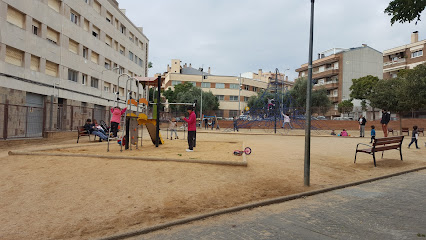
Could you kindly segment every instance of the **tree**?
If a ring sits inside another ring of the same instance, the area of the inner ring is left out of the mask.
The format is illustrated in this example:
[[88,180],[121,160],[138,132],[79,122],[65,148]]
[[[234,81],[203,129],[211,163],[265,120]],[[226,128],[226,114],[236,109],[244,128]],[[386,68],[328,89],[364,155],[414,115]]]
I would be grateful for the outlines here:
[[[368,106],[367,105],[367,100],[370,98],[372,89],[376,85],[379,80],[379,78],[374,76],[368,75],[367,76],[356,79],[352,79],[352,84],[350,88],[351,91],[350,96],[352,98],[361,100],[361,106],[364,112],[365,111],[366,111]],[[375,119],[374,108],[370,101],[370,106],[373,107],[373,119]]]
[[[312,108],[314,113],[321,113],[325,114],[331,108],[332,104],[327,95],[327,91],[324,87],[316,90],[312,91]],[[295,81],[294,87],[290,90],[290,94],[294,101],[296,107],[306,107],[307,82],[307,78],[300,78]]]
[[[201,95],[201,89],[196,87],[191,83],[187,82],[176,85],[173,90],[169,88],[163,92],[164,97],[167,99],[169,103],[193,103],[196,99],[197,101],[196,111],[200,111]],[[219,102],[216,96],[215,96],[210,92],[203,92],[203,111],[217,110],[219,106]],[[186,106],[180,105],[171,105],[171,110],[185,111]]]
[[338,104],[338,111],[344,114],[347,113],[349,118],[349,113],[353,111],[353,106],[354,106],[351,100],[344,100]]
[[392,25],[396,22],[404,23],[408,21],[410,24],[410,22],[415,20],[417,25],[417,21],[421,21],[420,17],[422,13],[426,6],[426,0],[392,0],[387,7],[384,12],[390,16],[392,16],[391,21],[391,25]]

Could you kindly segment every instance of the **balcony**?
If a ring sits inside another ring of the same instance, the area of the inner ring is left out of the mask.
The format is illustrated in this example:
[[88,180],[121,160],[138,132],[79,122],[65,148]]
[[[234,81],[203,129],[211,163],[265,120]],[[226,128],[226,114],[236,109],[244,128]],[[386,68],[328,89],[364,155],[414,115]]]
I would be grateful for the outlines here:
[[328,95],[328,96],[330,100],[330,101],[334,102],[338,102],[339,101],[339,97],[335,95]]
[[384,67],[398,64],[403,63],[407,62],[406,61],[406,59],[404,58],[399,58],[394,60],[393,60],[389,62],[384,62],[383,67],[384,65]]
[[317,71],[313,71],[313,78],[318,79],[332,76],[340,74],[339,73],[339,69],[329,68],[326,69],[322,72]]
[[319,83],[314,85],[314,89],[316,90],[322,87],[326,88],[327,89],[334,89],[339,87],[339,84],[337,80],[332,80],[334,81],[328,81],[322,84]]

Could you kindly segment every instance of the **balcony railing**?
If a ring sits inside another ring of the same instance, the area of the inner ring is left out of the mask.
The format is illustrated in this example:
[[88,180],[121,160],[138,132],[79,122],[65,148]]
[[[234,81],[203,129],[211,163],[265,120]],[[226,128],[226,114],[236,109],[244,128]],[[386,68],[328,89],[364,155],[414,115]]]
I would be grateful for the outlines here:
[[386,62],[382,65],[387,66],[395,64],[402,63],[406,62],[406,59],[404,58],[398,58],[400,59],[389,61],[391,62]]

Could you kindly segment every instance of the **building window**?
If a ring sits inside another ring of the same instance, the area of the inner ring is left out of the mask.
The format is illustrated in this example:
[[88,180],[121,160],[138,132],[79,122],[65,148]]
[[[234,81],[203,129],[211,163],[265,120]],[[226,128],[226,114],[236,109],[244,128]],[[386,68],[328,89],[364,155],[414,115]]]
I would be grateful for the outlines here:
[[30,69],[34,71],[39,71],[40,67],[40,58],[36,56],[33,56],[32,54],[31,59],[31,64]]
[[105,65],[104,63],[105,68],[109,70],[111,67],[111,61],[107,59],[105,59]]
[[90,4],[90,0],[84,0],[86,4]]
[[139,60],[139,66],[143,67],[141,66],[143,66],[143,61],[140,57]]
[[8,63],[18,66],[23,66],[24,58],[24,52],[17,49],[6,46],[6,54],[5,61]]
[[203,82],[201,85],[202,88],[210,88],[211,87],[211,83],[209,82]]
[[253,87],[253,91],[256,92],[258,91],[258,88],[257,87]]
[[219,101],[223,101],[224,99],[224,95],[219,95],[215,96],[217,97]]
[[125,72],[125,71],[124,67],[120,67],[119,70],[119,74],[121,74]]
[[120,51],[119,49],[120,54],[125,55],[125,50],[124,46],[120,45]]
[[41,24],[42,23],[35,21],[33,18],[32,29],[32,33],[35,35],[40,36]]
[[76,42],[70,39],[69,40],[69,51],[71,51],[73,53],[78,54],[79,44]]
[[238,96],[230,96],[230,101],[238,101]]
[[129,58],[132,62],[134,57],[134,56],[133,52],[129,51]]
[[79,23],[79,17],[75,12],[71,12],[70,14],[70,18],[71,22],[75,23],[77,26]]
[[91,87],[96,88],[98,88],[99,83],[99,79],[95,78],[92,77],[91,80]]
[[333,90],[333,97],[337,97],[338,95],[338,90]]
[[113,17],[111,13],[107,11],[106,16],[107,14],[106,19],[106,21],[112,24],[112,21]]
[[99,28],[98,28],[94,26],[93,27],[92,35],[98,39],[99,39],[99,35],[100,31]]
[[129,40],[132,42],[134,42],[134,35],[130,32],[129,36]]
[[83,29],[88,32],[89,32],[89,21],[85,19],[84,18],[84,22]]
[[105,40],[106,45],[110,46],[111,48],[112,44],[112,38],[108,35],[106,35]]
[[126,29],[126,28],[122,23],[120,27],[120,32],[125,35]]
[[137,65],[138,63],[138,57],[139,56],[135,55],[134,61]]
[[335,104],[334,106],[334,110],[338,110],[338,104]]
[[181,81],[172,81],[172,86],[177,86],[175,85],[181,84]]
[[418,57],[423,56],[423,50],[419,50],[419,51],[412,52],[411,57],[414,58]]
[[91,61],[96,64],[100,63],[99,62],[99,54],[95,53],[97,52],[92,51],[91,57]]
[[216,83],[216,84],[215,88],[220,89],[224,89],[225,88],[225,84],[223,83]]
[[74,70],[70,69],[68,69],[68,80],[76,82],[78,81],[78,72]]
[[46,74],[51,76],[56,77],[58,76],[58,69],[59,65],[55,63],[48,61],[46,61],[46,67],[45,72]]
[[83,58],[88,59],[88,48],[84,47],[83,48]]
[[249,91],[249,87],[250,86],[246,85],[244,87],[245,90]]
[[108,86],[104,86],[104,91],[106,92],[110,92],[110,87]]
[[239,84],[230,84],[230,89],[239,89]]
[[237,110],[229,110],[229,117],[232,117],[230,118],[235,117],[239,115],[239,111]]
[[59,12],[61,3],[60,2],[59,0],[48,0],[48,6],[54,10],[54,11]]
[[87,83],[87,75],[86,74],[82,74],[82,83],[81,81],[82,85],[86,85]]
[[248,102],[249,98],[250,97],[244,97],[244,102]]
[[59,33],[52,29],[48,27],[47,30],[47,40],[52,43],[57,44],[59,41]]
[[99,2],[95,0],[93,3],[93,7],[96,12],[100,14],[101,12],[101,6]]

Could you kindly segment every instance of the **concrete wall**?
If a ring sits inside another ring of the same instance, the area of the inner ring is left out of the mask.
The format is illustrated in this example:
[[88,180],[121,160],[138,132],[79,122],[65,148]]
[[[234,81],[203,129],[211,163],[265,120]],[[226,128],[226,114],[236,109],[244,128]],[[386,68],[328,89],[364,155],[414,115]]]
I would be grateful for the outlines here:
[[350,99],[350,91],[349,89],[352,84],[352,79],[355,79],[369,75],[376,76],[380,78],[383,76],[383,58],[382,53],[375,50],[369,47],[363,47],[348,51],[343,53],[343,66],[338,66],[343,68],[342,89],[342,100]]

